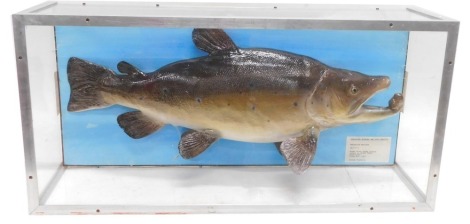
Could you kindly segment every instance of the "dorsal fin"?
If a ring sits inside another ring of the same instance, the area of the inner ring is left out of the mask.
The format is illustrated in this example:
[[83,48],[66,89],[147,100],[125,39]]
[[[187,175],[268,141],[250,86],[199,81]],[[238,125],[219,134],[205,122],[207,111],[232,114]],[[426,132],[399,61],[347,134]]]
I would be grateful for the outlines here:
[[134,66],[129,63],[125,61],[122,61],[118,63],[117,67],[119,72],[124,73],[129,75],[133,78],[144,78],[147,76],[143,72]]
[[238,48],[233,42],[231,38],[221,29],[194,29],[192,33],[192,38],[195,45],[200,49],[212,55],[217,54],[221,54],[238,53]]

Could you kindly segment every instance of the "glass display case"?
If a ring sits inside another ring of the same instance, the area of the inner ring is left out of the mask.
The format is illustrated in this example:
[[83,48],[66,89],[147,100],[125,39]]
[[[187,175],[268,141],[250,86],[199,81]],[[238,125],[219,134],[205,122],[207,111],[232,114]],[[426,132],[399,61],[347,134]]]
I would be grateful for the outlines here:
[[28,187],[29,211],[33,214],[164,214],[250,212],[316,212],[429,211],[434,208],[458,31],[459,22],[414,6],[385,6],[180,3],[72,2],[47,2],[13,15],[14,29]]

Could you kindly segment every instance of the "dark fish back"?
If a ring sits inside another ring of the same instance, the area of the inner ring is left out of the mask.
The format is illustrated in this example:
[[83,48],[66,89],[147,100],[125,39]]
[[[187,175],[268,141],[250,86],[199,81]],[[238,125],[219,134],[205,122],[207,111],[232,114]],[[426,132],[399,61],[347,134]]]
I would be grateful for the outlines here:
[[244,93],[252,91],[273,91],[294,94],[305,91],[310,91],[315,83],[319,78],[319,74],[310,74],[310,66],[317,61],[307,57],[281,51],[266,49],[240,49],[240,53],[233,54],[209,56],[176,62],[163,67],[155,72],[156,79],[175,88],[183,88],[185,93],[190,93],[199,94],[203,92],[206,94],[220,94],[228,92],[237,92]]

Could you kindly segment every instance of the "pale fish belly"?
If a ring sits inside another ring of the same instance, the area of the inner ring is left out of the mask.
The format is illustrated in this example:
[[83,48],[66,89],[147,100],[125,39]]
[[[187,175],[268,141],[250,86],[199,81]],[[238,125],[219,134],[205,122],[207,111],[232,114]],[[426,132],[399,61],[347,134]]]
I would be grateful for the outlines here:
[[164,123],[188,128],[196,130],[209,129],[215,130],[222,138],[239,141],[264,143],[262,142],[278,142],[283,141],[290,137],[296,137],[302,135],[302,132],[308,125],[298,122],[294,119],[277,120],[273,119],[263,124],[256,118],[245,116],[246,114],[230,111],[224,112],[220,110],[209,113],[203,110],[193,109],[190,113],[186,113],[173,108],[165,112],[147,107],[135,108],[141,110],[144,114]]
[[211,129],[219,133],[221,138],[239,141],[248,142],[264,143],[271,142],[280,142],[292,137],[297,137],[303,134],[301,132],[311,125],[311,120],[304,109],[300,105],[302,104],[283,103],[275,100],[267,101],[257,101],[255,106],[244,99],[238,96],[237,100],[230,100],[231,104],[227,103],[227,97],[219,97],[216,99],[208,97],[204,98],[204,102],[199,102],[196,100],[186,101],[182,100],[176,104],[169,104],[164,102],[146,101],[141,101],[134,99],[127,99],[117,96],[113,96],[113,101],[118,104],[136,109],[141,111],[146,115],[162,123],[185,127],[196,130]]

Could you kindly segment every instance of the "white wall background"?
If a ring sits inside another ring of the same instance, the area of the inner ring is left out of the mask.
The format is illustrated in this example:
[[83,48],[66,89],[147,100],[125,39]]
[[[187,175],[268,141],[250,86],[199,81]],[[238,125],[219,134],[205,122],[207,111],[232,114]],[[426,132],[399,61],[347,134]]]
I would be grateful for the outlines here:
[[[470,57],[469,46],[470,13],[462,0],[427,0],[356,0],[352,1],[340,0],[319,0],[315,1],[289,0],[278,1],[274,0],[260,0],[256,1],[244,0],[239,2],[307,3],[330,4],[394,4],[417,5],[435,12],[452,17],[461,21],[459,40],[447,126],[437,199],[437,204],[435,212],[419,213],[358,213],[336,214],[253,214],[205,215],[119,216],[31,216],[27,214],[26,186],[20,117],[13,38],[11,22],[11,14],[43,2],[43,0],[17,0],[2,2],[0,9],[0,22],[2,31],[0,45],[0,145],[0,179],[0,223],[45,223],[49,224],[62,223],[98,223],[103,222],[116,224],[123,223],[227,223],[238,223],[242,222],[257,223],[293,223],[297,222],[312,223],[389,223],[397,224],[402,223],[469,223],[470,219],[469,209],[470,193],[470,165],[470,143],[464,140],[469,139],[470,113],[469,107],[470,71],[466,66]],[[235,2],[235,0],[223,0],[223,2]],[[184,0],[189,3],[193,0]],[[203,0],[207,2],[216,0]]]

